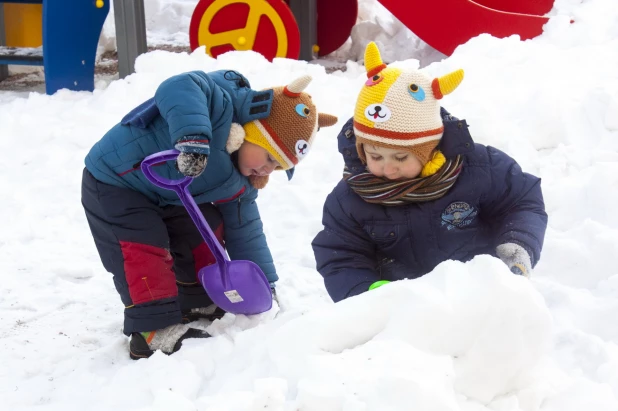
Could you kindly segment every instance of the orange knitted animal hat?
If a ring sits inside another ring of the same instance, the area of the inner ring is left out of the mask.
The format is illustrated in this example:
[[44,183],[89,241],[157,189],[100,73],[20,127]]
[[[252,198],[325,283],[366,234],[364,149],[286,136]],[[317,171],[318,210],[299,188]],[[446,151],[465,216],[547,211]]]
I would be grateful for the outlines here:
[[[328,127],[334,125],[337,121],[337,117],[329,114],[319,113],[313,103],[310,95],[303,91],[312,79],[309,75],[305,75],[284,86],[273,88],[273,100],[270,115],[263,119],[252,121],[243,125],[244,133],[244,140],[264,148],[275,158],[280,165],[278,169],[289,170],[297,165],[309,152],[314,139],[320,127]],[[268,181],[268,176],[250,176],[251,183],[257,188],[263,188]]]
[[317,132],[320,127],[326,127],[334,125],[338,119],[334,116],[318,112],[309,94],[303,92],[312,79],[309,75],[305,75],[295,80],[287,86],[273,88],[273,101],[270,115],[264,119],[252,121],[244,126],[246,134],[245,140],[265,148],[279,163],[284,171],[295,166],[303,158],[307,155]]

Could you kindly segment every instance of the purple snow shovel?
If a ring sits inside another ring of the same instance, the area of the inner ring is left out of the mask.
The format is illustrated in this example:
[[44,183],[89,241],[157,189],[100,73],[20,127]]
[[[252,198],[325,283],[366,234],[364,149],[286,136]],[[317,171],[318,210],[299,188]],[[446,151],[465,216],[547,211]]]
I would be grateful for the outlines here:
[[176,192],[212,253],[216,259],[216,263],[200,269],[198,276],[208,295],[217,306],[226,311],[235,314],[258,314],[269,310],[272,306],[272,296],[268,280],[257,264],[244,260],[230,261],[227,255],[204,218],[188,189],[193,179],[189,176],[179,180],[172,180],[159,176],[151,170],[152,166],[159,163],[175,160],[180,152],[176,150],[167,150],[149,156],[142,161],[141,168],[146,178],[156,186]]

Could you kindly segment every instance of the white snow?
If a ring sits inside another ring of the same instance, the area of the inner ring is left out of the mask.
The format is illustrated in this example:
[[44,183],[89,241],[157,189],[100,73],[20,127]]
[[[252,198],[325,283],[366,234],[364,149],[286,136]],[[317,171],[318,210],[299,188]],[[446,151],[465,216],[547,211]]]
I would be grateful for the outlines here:
[[[549,222],[543,255],[530,280],[511,275],[499,260],[483,255],[466,264],[447,260],[423,278],[395,283],[333,305],[316,270],[310,242],[320,229],[323,200],[341,177],[343,163],[335,140],[341,125],[350,117],[365,74],[362,65],[348,60],[346,71],[326,74],[322,65],[276,58],[272,64],[255,53],[230,53],[211,60],[201,48],[191,54],[157,51],[138,57],[136,73],[122,80],[98,78],[94,93],[62,90],[51,97],[37,92],[0,92],[0,306],[0,408],[8,410],[228,411],[253,410],[379,411],[400,410],[447,411],[617,411],[618,405],[618,219],[618,10],[614,0],[557,0],[544,34],[530,42],[481,36],[459,47],[451,57],[438,56],[371,0],[361,0],[362,20],[378,25],[378,38],[388,57],[413,58],[396,64],[419,67],[435,77],[463,67],[467,78],[442,104],[455,115],[467,119],[476,141],[498,147],[515,157],[524,169],[541,177]],[[242,71],[256,88],[279,85],[307,73],[315,78],[308,88],[320,110],[339,116],[338,125],[320,131],[313,152],[299,167],[291,183],[278,173],[258,198],[267,238],[281,278],[278,287],[281,307],[253,318],[229,315],[207,326],[215,338],[186,341],[181,351],[169,357],[159,353],[147,360],[130,361],[122,332],[123,308],[109,273],[102,267],[79,200],[83,160],[90,147],[129,110],[151,96],[160,82],[173,74],[196,69],[207,71],[226,68]],[[148,42],[188,45],[188,23],[196,1],[147,0]],[[360,27],[357,36],[332,58],[356,60],[371,34]],[[108,18],[100,49],[113,49],[113,21]]]

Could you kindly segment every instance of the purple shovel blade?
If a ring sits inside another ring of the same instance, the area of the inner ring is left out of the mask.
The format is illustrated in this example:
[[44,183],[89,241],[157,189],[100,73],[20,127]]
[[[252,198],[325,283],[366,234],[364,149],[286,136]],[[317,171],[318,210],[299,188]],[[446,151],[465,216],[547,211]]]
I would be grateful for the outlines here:
[[189,191],[188,187],[193,179],[189,177],[179,180],[172,180],[158,176],[150,168],[155,164],[175,160],[180,152],[176,150],[167,150],[149,156],[141,163],[141,168],[146,178],[156,186],[176,192],[215,258],[217,262],[200,270],[198,276],[208,295],[216,305],[228,312],[235,314],[256,314],[267,311],[272,307],[272,295],[269,283],[266,277],[259,267],[253,262],[244,260],[230,261],[221,245],[207,223]]
[[[198,275],[201,282],[215,304],[227,311],[239,314],[256,314],[267,311],[272,307],[272,296],[269,284],[258,265],[250,261],[238,260],[225,263],[228,283],[221,281],[220,270],[217,263],[200,269]],[[232,306],[234,311],[231,311]]]

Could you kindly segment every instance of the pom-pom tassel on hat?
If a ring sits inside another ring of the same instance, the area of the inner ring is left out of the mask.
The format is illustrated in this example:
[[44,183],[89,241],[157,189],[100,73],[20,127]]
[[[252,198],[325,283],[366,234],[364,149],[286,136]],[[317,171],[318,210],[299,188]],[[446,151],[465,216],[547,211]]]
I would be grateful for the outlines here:
[[432,175],[438,172],[442,166],[446,163],[446,158],[439,150],[435,150],[432,155],[431,159],[423,166],[421,173],[421,177],[427,177]]
[[257,189],[263,189],[267,184],[269,180],[269,176],[262,176],[252,175],[248,177],[250,184]]

